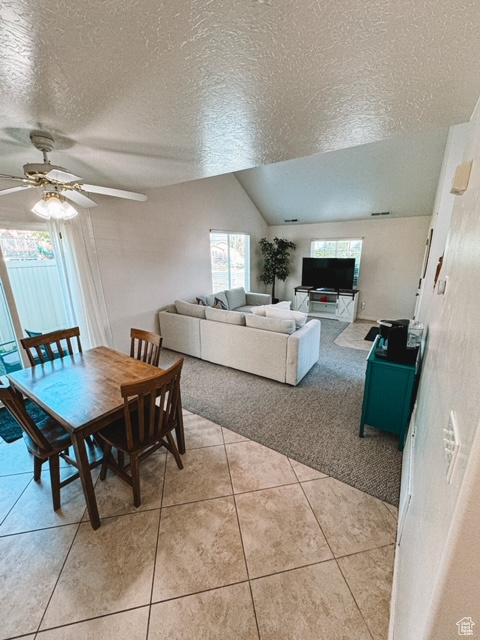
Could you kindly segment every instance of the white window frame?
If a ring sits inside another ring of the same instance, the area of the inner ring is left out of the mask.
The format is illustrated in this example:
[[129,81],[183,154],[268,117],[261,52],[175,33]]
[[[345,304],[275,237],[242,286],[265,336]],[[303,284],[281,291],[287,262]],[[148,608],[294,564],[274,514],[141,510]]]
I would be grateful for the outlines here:
[[[331,238],[311,239],[310,257],[316,257],[339,258],[347,258],[351,257],[355,258],[355,267],[353,284],[353,288],[357,288],[359,279],[361,258],[363,243],[363,238]],[[352,246],[355,243],[360,243],[360,252]],[[341,245],[346,243],[350,243],[347,251]],[[326,247],[321,247],[327,243],[331,245],[327,252]]]
[[[212,282],[212,292],[215,293],[224,289],[243,286],[247,292],[250,288],[250,234],[244,232],[220,230],[210,229],[210,250]],[[224,244],[227,270],[225,274],[226,278],[221,281],[218,276],[220,270],[215,268],[216,264],[214,249],[219,246],[219,243]],[[245,244],[245,250],[243,256],[239,256],[233,245],[235,241],[235,236],[243,236]],[[243,261],[238,261],[240,257]]]

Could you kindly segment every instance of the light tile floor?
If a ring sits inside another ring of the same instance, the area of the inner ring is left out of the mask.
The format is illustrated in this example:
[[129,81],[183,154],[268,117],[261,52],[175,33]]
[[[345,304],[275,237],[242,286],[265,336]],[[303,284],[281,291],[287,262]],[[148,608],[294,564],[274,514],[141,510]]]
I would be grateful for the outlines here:
[[80,483],[69,484],[62,492],[62,509],[56,513],[52,511],[48,472],[43,474],[41,485],[32,481],[32,462],[21,440],[12,444],[0,443],[0,620],[0,640],[20,637],[30,640],[165,640],[339,640],[386,640],[387,634],[397,515],[396,508],[195,415],[185,411],[187,449],[184,471],[178,470],[171,456],[159,453],[146,460],[142,469],[143,506],[133,508],[131,489],[112,474],[95,486],[103,526],[94,532],[86,518]]
[[369,351],[374,343],[364,339],[366,335],[371,327],[378,327],[378,323],[366,320],[357,320],[355,322],[348,324],[345,329],[334,341],[337,346],[354,348]]

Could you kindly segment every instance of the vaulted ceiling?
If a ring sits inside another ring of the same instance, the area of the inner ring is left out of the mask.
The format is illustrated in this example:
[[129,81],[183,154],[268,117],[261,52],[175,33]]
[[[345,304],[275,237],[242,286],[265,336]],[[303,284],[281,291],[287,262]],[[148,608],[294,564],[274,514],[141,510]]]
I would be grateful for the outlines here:
[[[23,163],[41,161],[41,154],[29,144],[30,130],[50,130],[58,143],[50,158],[90,183],[139,191],[234,171],[267,220],[274,224],[288,218],[329,219],[350,208],[352,217],[367,215],[378,207],[408,211],[399,215],[422,215],[431,206],[433,173],[438,174],[448,126],[468,120],[480,94],[480,3],[476,0],[241,0],[230,2],[215,0],[41,0],[3,0],[0,9],[0,173],[21,175]],[[420,167],[424,167],[424,190],[416,201],[399,203],[384,192],[390,179],[401,176],[405,183],[392,182],[391,191],[406,194],[403,184],[421,192]],[[342,180],[353,174],[353,183],[346,190]],[[303,158],[296,166],[286,161]],[[303,204],[295,194],[306,194]]]

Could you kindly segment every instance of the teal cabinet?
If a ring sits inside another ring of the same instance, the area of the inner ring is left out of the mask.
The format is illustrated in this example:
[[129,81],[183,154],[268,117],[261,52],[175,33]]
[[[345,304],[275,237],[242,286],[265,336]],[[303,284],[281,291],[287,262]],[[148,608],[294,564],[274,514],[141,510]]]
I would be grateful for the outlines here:
[[368,355],[360,432],[360,437],[364,437],[364,429],[367,425],[399,436],[399,450],[403,449],[418,384],[419,370],[419,360],[414,364],[401,364],[389,361],[380,356],[376,356],[375,351],[381,338],[377,337]]

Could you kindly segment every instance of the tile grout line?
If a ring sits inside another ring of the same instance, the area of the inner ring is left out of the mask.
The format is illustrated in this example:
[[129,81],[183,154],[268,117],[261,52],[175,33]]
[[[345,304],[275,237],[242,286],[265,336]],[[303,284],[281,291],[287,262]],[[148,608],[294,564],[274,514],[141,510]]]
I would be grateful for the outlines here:
[[371,631],[368,623],[358,603],[356,598],[346,577],[336,557],[335,559],[336,564],[351,595],[354,602],[364,622],[366,628],[372,640],[375,640]]
[[[12,512],[15,507],[18,503],[28,488],[34,480],[33,477],[33,472],[30,480],[26,485],[10,508],[0,524],[0,538],[6,537],[9,535],[15,535],[15,533],[11,534],[6,534],[2,535],[1,531],[1,527],[5,522]],[[3,476],[3,477],[7,477],[8,476]]]
[[[324,537],[333,559],[336,558],[332,548],[327,536],[321,525],[321,524],[312,506],[304,489],[302,482],[299,482],[301,488],[305,498],[318,525],[321,532]],[[320,478],[316,480],[324,480],[324,478]]]
[[253,593],[248,565],[246,555],[241,526],[238,511],[235,491],[232,478],[228,454],[222,427],[222,435],[224,442],[225,453],[228,471],[232,488],[232,492],[238,528],[239,532],[247,578],[248,586],[252,604],[253,611],[258,638],[260,638],[260,631]]
[[353,593],[351,588],[339,564],[336,556],[331,546],[327,536],[323,529],[309,500],[304,490],[302,483],[300,483],[303,492],[311,510],[326,541],[332,555],[332,559],[335,563],[342,576],[345,583],[359,612],[361,617],[365,624],[367,630],[371,638],[371,640],[375,640],[372,635],[370,629],[364,616]]
[[165,488],[167,476],[167,469],[169,453],[168,450],[164,461],[164,469],[159,514],[157,529],[157,537],[153,562],[152,579],[149,602],[148,607],[149,607],[147,619],[146,632],[145,640],[148,640],[150,629],[152,607],[155,579],[157,559],[160,540],[160,532],[162,517],[162,511]]
[[[54,593],[59,583],[61,576],[66,564],[68,558],[70,554],[75,541],[79,533],[80,528],[82,524],[82,519],[81,519],[77,526],[76,530],[71,543],[68,549],[61,567],[54,585],[49,597],[43,613],[40,620],[35,633],[36,634],[40,633],[40,628],[45,617],[47,611],[52,599]],[[82,518],[85,514],[86,506],[82,514]]]

